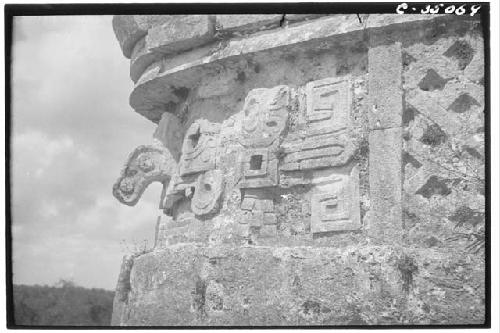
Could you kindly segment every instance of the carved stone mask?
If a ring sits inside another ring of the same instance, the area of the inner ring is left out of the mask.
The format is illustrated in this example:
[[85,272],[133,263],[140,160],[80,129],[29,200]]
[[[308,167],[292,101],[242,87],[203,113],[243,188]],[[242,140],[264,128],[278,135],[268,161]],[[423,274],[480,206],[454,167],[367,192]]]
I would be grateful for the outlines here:
[[265,147],[271,145],[279,136],[285,128],[288,117],[288,108],[290,96],[289,88],[285,86],[278,86],[271,89],[255,89],[250,92],[245,100],[244,111],[244,118],[242,122],[242,137],[241,142],[244,146],[259,147]]

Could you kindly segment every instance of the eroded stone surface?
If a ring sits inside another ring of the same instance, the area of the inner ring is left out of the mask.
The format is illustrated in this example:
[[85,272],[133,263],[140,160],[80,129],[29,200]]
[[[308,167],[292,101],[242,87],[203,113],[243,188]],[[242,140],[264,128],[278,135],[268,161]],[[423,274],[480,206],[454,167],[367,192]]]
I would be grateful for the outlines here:
[[240,141],[243,146],[252,148],[263,147],[268,147],[280,137],[286,126],[288,117],[288,112],[290,101],[290,92],[288,87],[284,86],[280,86],[270,89],[257,89],[250,91],[245,100],[245,103],[243,108],[244,118],[242,122],[241,135]]
[[122,49],[124,56],[130,58],[135,45],[141,38],[145,36],[150,28],[155,25],[171,19],[167,16],[163,15],[117,15],[113,17],[113,29]]
[[210,170],[215,168],[215,157],[217,145],[215,134],[219,132],[219,126],[216,124],[212,124],[205,120],[201,120],[193,123],[187,131],[185,135],[182,150],[182,155],[180,165],[180,175],[182,176],[200,172]]
[[312,197],[311,208],[311,232],[317,233],[333,231],[354,230],[358,230],[361,226],[359,208],[359,172],[356,166],[351,169],[350,174],[336,174],[334,178],[330,181],[316,186],[315,191]]
[[[221,63],[231,66],[233,58],[243,55],[251,56],[259,51],[263,55],[272,57],[274,52],[281,50],[285,53],[292,51],[304,50],[301,43],[308,42],[315,44],[308,50],[318,50],[337,47],[338,41],[345,37],[362,42],[363,38],[360,32],[367,28],[374,29],[388,25],[393,33],[398,33],[401,24],[414,22],[412,29],[422,29],[427,21],[433,19],[447,20],[451,18],[447,16],[437,18],[433,15],[376,15],[367,20],[367,25],[360,24],[356,15],[339,15],[332,17],[328,16],[317,20],[310,20],[296,26],[291,26],[286,29],[274,29],[265,34],[252,34],[246,38],[229,39],[227,42],[215,44],[204,52],[187,52],[178,56],[173,65],[168,64],[172,60],[154,62],[142,75],[132,93],[130,99],[131,106],[139,113],[153,121],[157,121],[157,115],[154,109],[157,105],[164,105],[166,111],[172,112],[170,103],[179,104],[178,98],[172,93],[181,86],[190,89],[197,87],[203,77],[219,67]],[[161,94],[155,93],[159,87],[166,90]]]
[[[484,180],[484,56],[476,19],[454,16],[360,15],[336,15],[321,17],[305,15],[271,15],[270,20],[255,16],[215,25],[214,40],[194,41],[190,49],[167,49],[172,40],[187,41],[199,30],[174,32],[185,23],[172,27],[155,25],[135,44],[131,69],[136,84],[130,100],[134,109],[159,125],[153,137],[158,148],[174,161],[159,198],[161,214],[156,226],[154,250],[134,259],[128,279],[120,278],[114,313],[114,323],[125,325],[322,325],[442,324],[481,323],[485,317],[484,288],[485,193]],[[135,158],[129,176],[134,185],[153,165]],[[158,45],[146,44],[153,35]]]
[[266,29],[279,26],[282,19],[284,15],[257,15],[217,15],[217,26],[218,30],[231,32],[248,33]]
[[204,44],[212,40],[215,30],[215,17],[208,15],[174,15],[161,23],[150,28],[146,37],[146,48],[167,54],[181,52]]
[[402,128],[392,128],[383,130],[375,130],[371,132],[369,137],[370,155],[369,165],[370,167],[370,192],[371,204],[369,227],[369,234],[380,241],[383,240],[389,240],[395,242],[401,241],[402,231],[402,195],[401,184],[402,180],[401,169],[402,143]]
[[[360,325],[428,324],[439,322],[445,324],[480,324],[484,316],[484,274],[484,262],[475,258],[468,260],[458,252],[425,251],[418,249],[405,250],[391,246],[378,247],[372,246],[338,249],[327,248],[221,247],[216,249],[183,244],[136,258],[131,274],[131,288],[129,310],[121,325],[143,325],[146,321],[150,326],[261,325]],[[470,304],[466,309],[462,303]]]
[[318,126],[329,129],[333,132],[347,128],[350,122],[350,113],[351,105],[350,90],[351,86],[348,78],[330,78],[308,83],[306,87],[307,93],[307,102],[306,121],[311,128]]
[[183,139],[182,126],[179,118],[173,114],[164,112],[162,115],[161,119],[153,136],[154,139],[159,141],[162,145],[168,149],[176,161],[178,161],[180,157]]
[[401,127],[402,117],[403,94],[401,81],[402,73],[402,53],[400,44],[398,43],[388,46],[384,45],[371,48],[369,52],[369,88],[371,100],[371,106],[368,113],[370,122],[370,127],[374,129],[379,128],[388,128]]
[[[404,182],[405,208],[404,219],[408,229],[409,242],[418,244],[425,247],[446,247],[469,246],[471,251],[482,251],[477,246],[484,234],[483,223],[478,224],[473,216],[479,216],[484,213],[484,168],[482,151],[484,153],[484,92],[477,78],[483,77],[483,68],[476,65],[483,57],[482,37],[476,32],[471,31],[461,36],[447,36],[436,40],[428,45],[417,44],[407,48],[415,60],[403,73],[406,101],[407,105],[413,109],[413,116],[405,126],[407,134],[403,143],[406,154],[411,158],[408,163],[404,163]],[[418,80],[424,73],[431,71],[437,73],[447,81],[442,89],[426,90],[421,88]],[[475,240],[464,246],[465,238],[457,237],[457,233],[462,234],[472,233],[480,236]],[[461,223],[461,215],[468,216],[467,222]]]
[[199,176],[195,188],[195,192],[192,199],[191,207],[194,213],[199,216],[204,216],[215,212],[219,207],[219,202],[223,192],[224,184],[223,173],[219,170],[210,170]]
[[168,183],[173,174],[177,164],[175,160],[167,149],[159,145],[151,145],[149,146],[139,146],[130,155],[120,176],[113,186],[113,195],[122,203],[133,206],[137,203],[147,186],[155,181],[160,182],[164,184]]

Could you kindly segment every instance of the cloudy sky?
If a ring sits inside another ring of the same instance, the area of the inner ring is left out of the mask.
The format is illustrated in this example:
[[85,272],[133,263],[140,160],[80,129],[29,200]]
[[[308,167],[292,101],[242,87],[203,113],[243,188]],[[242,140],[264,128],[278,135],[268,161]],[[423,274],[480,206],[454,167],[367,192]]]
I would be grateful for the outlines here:
[[128,98],[133,86],[128,76],[128,60],[124,58],[113,33],[110,16],[56,16],[52,17],[17,17],[14,23],[11,148],[12,210],[14,284],[53,284],[61,278],[70,279],[81,286],[114,289],[119,271],[122,256],[147,241],[148,246],[152,244],[157,213],[157,202],[161,188],[158,184],[149,188],[135,208],[122,205],[111,195],[111,189],[128,155],[137,145],[150,143],[155,125],[134,112],[128,104]]

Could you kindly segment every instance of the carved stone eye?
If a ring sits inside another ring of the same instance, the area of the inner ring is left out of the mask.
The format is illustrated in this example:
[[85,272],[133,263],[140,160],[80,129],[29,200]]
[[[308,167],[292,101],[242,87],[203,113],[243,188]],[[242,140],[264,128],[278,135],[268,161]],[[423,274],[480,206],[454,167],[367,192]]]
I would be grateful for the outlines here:
[[125,193],[126,194],[132,194],[134,191],[134,184],[128,180],[127,179],[123,179],[120,184],[120,188],[121,192]]
[[154,169],[154,162],[150,157],[146,156],[141,156],[139,160],[138,161],[138,165],[140,169],[144,172],[148,172]]

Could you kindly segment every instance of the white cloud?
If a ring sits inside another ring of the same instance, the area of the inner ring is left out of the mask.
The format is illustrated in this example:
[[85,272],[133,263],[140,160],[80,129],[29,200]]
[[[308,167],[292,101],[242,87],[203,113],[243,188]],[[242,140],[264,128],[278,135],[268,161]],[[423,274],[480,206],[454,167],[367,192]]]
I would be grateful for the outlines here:
[[81,145],[77,146],[71,137],[65,136],[55,139],[49,138],[47,134],[35,131],[23,133],[17,135],[15,134],[13,138],[13,159],[16,161],[23,161],[23,169],[26,168],[25,172],[27,176],[33,175],[38,178],[44,175],[46,171],[50,168],[54,161],[59,158],[70,158],[79,163],[83,163],[89,165],[96,163],[96,159],[91,154],[89,148]]
[[14,283],[53,283],[62,278],[74,276],[76,282],[84,286],[114,288],[123,252],[120,241],[124,240],[130,244],[145,239],[152,240],[157,211],[156,206],[160,191],[158,186],[148,189],[137,206],[132,208],[120,204],[112,197],[111,189],[129,152],[138,144],[148,144],[155,126],[132,111],[127,102],[133,85],[128,77],[129,63],[122,55],[113,33],[109,16],[73,17],[24,17],[16,20],[14,30],[18,30],[16,41],[13,46],[12,147],[12,209]]

